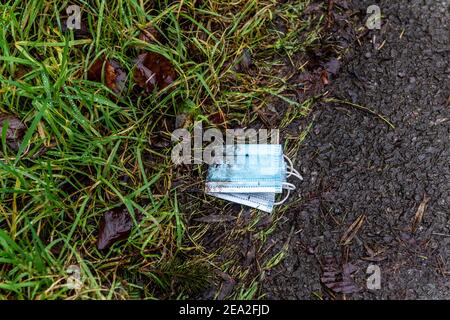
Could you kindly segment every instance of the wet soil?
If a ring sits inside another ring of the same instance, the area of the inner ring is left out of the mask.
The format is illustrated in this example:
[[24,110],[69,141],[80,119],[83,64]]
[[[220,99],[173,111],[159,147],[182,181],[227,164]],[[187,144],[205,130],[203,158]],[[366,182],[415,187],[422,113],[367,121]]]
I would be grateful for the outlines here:
[[[330,87],[330,96],[364,106],[385,117],[395,125],[394,129],[372,113],[341,103],[322,103],[312,114],[313,125],[298,154],[296,163],[305,178],[298,186],[298,195],[303,201],[291,205],[269,240],[275,251],[289,244],[285,259],[274,269],[265,275],[263,291],[268,299],[295,299],[340,298],[344,296],[324,287],[323,278],[324,260],[333,256],[337,268],[350,265],[355,268],[352,278],[360,291],[350,290],[344,298],[357,299],[450,299],[450,25],[450,0],[440,0],[384,1],[354,1],[354,5],[365,12],[368,5],[378,4],[383,14],[381,30],[370,30],[346,57],[338,79],[334,79]],[[379,266],[381,273],[381,288],[369,290],[367,286],[367,269],[369,265]],[[349,230],[359,216],[363,222]]]

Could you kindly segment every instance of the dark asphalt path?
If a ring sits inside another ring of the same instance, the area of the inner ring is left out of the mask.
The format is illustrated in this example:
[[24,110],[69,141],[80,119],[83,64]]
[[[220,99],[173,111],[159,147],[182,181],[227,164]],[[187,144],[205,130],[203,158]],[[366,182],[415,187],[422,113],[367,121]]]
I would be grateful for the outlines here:
[[[356,1],[362,10],[377,2],[383,13],[382,29],[370,31],[359,46],[346,58],[342,72],[332,86],[331,95],[368,107],[388,118],[397,128],[392,129],[374,115],[343,105],[322,105],[314,113],[314,125],[296,160],[306,180],[299,187],[302,204],[293,206],[286,214],[284,223],[280,223],[272,239],[279,249],[287,240],[293,224],[297,232],[290,238],[287,256],[277,269],[268,274],[264,287],[269,298],[284,299],[310,299],[322,294],[319,259],[327,255],[332,255],[342,262],[350,262],[359,268],[354,277],[363,291],[349,296],[354,298],[399,299],[450,299],[450,27],[450,0],[415,0],[411,1]],[[380,266],[382,274],[382,288],[371,292],[365,288],[366,268],[371,263]],[[345,247],[338,243],[346,229],[359,215],[366,215],[366,220],[349,246]],[[430,198],[417,232],[411,233],[411,225],[420,204],[426,196]],[[366,260],[372,254],[372,262]]]

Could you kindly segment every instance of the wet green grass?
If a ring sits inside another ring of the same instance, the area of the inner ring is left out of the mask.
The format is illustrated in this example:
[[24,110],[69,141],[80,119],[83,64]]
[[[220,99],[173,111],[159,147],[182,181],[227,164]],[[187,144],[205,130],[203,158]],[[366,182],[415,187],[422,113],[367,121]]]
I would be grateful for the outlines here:
[[[187,225],[177,188],[172,187],[177,172],[170,160],[170,146],[156,147],[155,142],[171,134],[164,124],[175,122],[176,115],[185,114],[187,129],[195,119],[204,121],[204,127],[214,126],[208,115],[225,113],[228,126],[246,126],[258,119],[255,110],[264,109],[269,102],[280,101],[292,108],[282,121],[283,126],[306,114],[313,102],[299,103],[288,92],[298,89],[287,81],[291,74],[302,70],[296,55],[318,44],[323,19],[310,20],[301,18],[310,1],[289,1],[281,5],[276,1],[144,1],[131,0],[95,1],[10,1],[0,4],[0,113],[14,115],[26,124],[27,130],[18,151],[10,150],[2,133],[0,153],[0,299],[59,299],[186,298],[207,287],[213,279],[214,270],[227,270],[227,262],[217,263],[214,258],[221,252],[208,252],[200,245],[208,227]],[[144,51],[158,52],[171,61],[179,76],[170,86],[146,96],[134,84],[132,75],[135,56]],[[134,227],[128,239],[115,244],[108,250],[101,252],[96,248],[98,224],[104,212],[124,205],[134,217]],[[117,96],[105,85],[87,80],[87,71],[97,57],[115,58],[128,73],[127,84],[122,96]],[[65,10],[71,4],[79,4],[91,36],[77,40],[72,33],[62,33],[59,27],[66,15]],[[163,41],[149,44],[139,40],[139,34],[150,23],[163,34]],[[77,289],[67,288],[67,270],[73,264],[81,269],[81,286]],[[258,283],[253,281],[240,287],[234,298],[258,298]],[[251,55],[253,73],[236,72],[236,65],[241,63],[244,51]],[[243,270],[234,270],[235,277],[249,276]],[[286,27],[282,32],[275,26],[278,20]],[[269,262],[269,268],[277,261],[276,257]],[[291,72],[282,71],[287,64]]]

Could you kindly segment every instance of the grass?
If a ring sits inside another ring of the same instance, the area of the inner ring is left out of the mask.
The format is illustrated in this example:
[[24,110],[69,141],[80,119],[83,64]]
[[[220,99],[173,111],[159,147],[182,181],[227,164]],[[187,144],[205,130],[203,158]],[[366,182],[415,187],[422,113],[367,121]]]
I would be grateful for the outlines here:
[[[216,126],[210,115],[224,113],[227,127],[247,127],[259,121],[259,112],[276,103],[287,110],[275,125],[284,128],[297,119],[306,115],[313,104],[312,100],[301,101],[294,95],[299,85],[288,80],[303,69],[305,63],[297,57],[320,44],[324,18],[303,15],[311,1],[287,1],[284,5],[272,0],[198,1],[147,1],[143,0],[77,1],[9,0],[0,5],[0,113],[14,115],[26,124],[27,129],[19,149],[13,150],[7,146],[3,131],[0,155],[0,299],[138,299],[189,298],[216,282],[215,270],[220,270],[241,281],[230,298],[259,298],[258,277],[239,265],[234,255],[239,247],[205,248],[202,243],[212,226],[192,223],[191,217],[202,216],[206,210],[219,210],[220,201],[208,198],[202,193],[186,197],[186,184],[201,186],[204,167],[176,168],[170,161],[170,146],[158,146],[156,142],[167,139],[178,115],[184,115],[186,128],[192,128],[193,121],[202,120],[205,127]],[[163,90],[146,95],[136,87],[132,77],[135,57],[144,51],[160,53],[171,62],[179,76],[171,85]],[[99,220],[106,211],[123,206],[133,215],[134,227],[127,240],[115,243],[110,250],[100,251],[95,246]],[[104,84],[87,80],[87,70],[101,55],[114,59],[128,72],[127,85],[121,96],[117,96]],[[65,7],[78,4],[91,36],[77,40],[72,33],[63,33],[59,27],[65,18]],[[76,290],[66,287],[67,269],[72,265],[79,266],[83,285]],[[139,40],[139,33],[150,24],[163,35],[162,42],[148,43]],[[250,72],[236,72],[245,54],[250,55],[253,65]],[[273,226],[258,233],[260,251]],[[291,152],[298,150],[300,135],[288,141]],[[249,230],[262,216],[253,210]],[[270,258],[268,264],[271,268],[280,257]],[[243,230],[235,229],[230,237],[242,234]],[[283,213],[277,211],[273,222]]]

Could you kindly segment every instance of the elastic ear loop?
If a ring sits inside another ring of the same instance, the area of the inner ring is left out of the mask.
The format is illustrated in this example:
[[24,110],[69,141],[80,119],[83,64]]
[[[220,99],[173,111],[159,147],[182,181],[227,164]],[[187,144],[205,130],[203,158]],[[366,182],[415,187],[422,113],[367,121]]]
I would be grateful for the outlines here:
[[284,203],[289,197],[290,195],[290,191],[296,189],[295,185],[294,185],[291,183],[289,183],[285,182],[284,184],[283,182],[283,187],[281,187],[285,190],[287,190],[287,193],[285,197],[280,201],[274,203],[274,205],[280,205]]
[[[286,168],[290,170],[288,173],[287,177],[293,176],[303,181],[303,177],[300,174],[293,166],[293,164],[289,157],[285,155],[283,155],[286,160],[287,160],[289,164]],[[285,197],[280,201],[274,203],[274,205],[280,205],[284,203],[288,198],[289,198],[291,189],[292,191],[296,189],[295,185],[291,183],[285,182],[281,185],[283,186],[282,188],[288,191]]]
[[287,160],[289,165],[287,167],[290,171],[287,176],[287,177],[294,176],[303,181],[303,177],[300,174],[294,167],[292,162],[290,158],[285,155],[282,156]]

